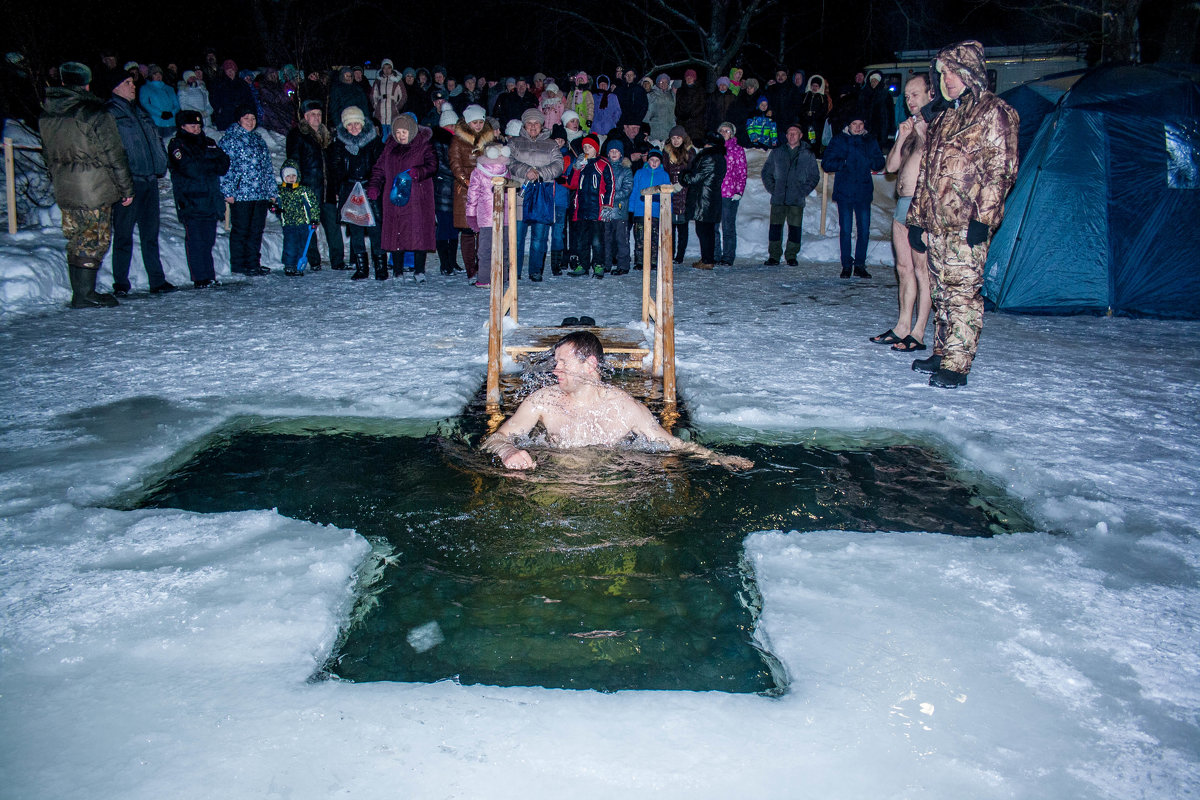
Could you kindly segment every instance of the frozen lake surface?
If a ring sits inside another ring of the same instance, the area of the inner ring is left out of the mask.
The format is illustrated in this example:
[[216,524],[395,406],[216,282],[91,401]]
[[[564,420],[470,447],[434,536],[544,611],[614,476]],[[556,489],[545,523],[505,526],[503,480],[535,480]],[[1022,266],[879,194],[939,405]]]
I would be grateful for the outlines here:
[[[0,237],[0,513],[0,777],[13,798],[637,797],[990,798],[1179,798],[1200,795],[1200,545],[1198,539],[1200,324],[1154,320],[988,316],[969,387],[951,392],[930,389],[905,356],[866,341],[894,322],[894,281],[880,265],[870,281],[838,280],[834,237],[818,238],[811,204],[801,267],[764,268],[766,204],[747,194],[739,265],[709,273],[680,267],[676,282],[679,385],[706,444],[802,439],[830,429],[868,438],[894,431],[931,440],[1020,499],[1040,530],[980,539],[921,533],[762,531],[744,541],[764,604],[757,635],[789,672],[790,690],[780,698],[707,692],[590,692],[454,684],[308,682],[330,652],[353,604],[354,577],[370,546],[358,533],[261,510],[205,514],[170,509],[116,510],[105,507],[178,452],[239,415],[440,419],[458,413],[481,384],[486,358],[486,293],[434,273],[427,284],[359,282],[334,272],[233,282],[217,291],[134,296],[114,310],[67,312],[61,237],[50,228]],[[584,313],[615,326],[639,320],[640,281],[629,277],[522,284],[522,322],[541,325]],[[178,225],[166,218],[164,243],[170,280],[186,283]],[[277,263],[280,234],[272,222],[267,263]],[[890,261],[887,242],[878,241],[871,264]]]

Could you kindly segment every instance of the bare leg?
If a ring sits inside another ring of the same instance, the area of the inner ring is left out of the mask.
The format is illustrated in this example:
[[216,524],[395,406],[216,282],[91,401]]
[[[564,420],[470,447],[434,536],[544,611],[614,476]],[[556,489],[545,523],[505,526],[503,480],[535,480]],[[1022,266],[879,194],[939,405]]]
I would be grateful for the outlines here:
[[[896,336],[902,339],[913,331],[912,317],[918,294],[918,281],[914,267],[914,255],[908,240],[908,228],[893,220],[892,233],[893,243],[896,256],[896,268],[898,279],[899,317],[892,329]],[[925,286],[924,317],[919,318],[920,325],[917,329],[921,335],[913,337],[923,341],[924,324],[928,321],[929,301],[928,276],[925,275]],[[922,269],[926,269],[924,256],[921,255]]]
[[927,253],[914,253],[912,254],[913,266],[917,288],[917,317],[916,322],[912,329],[911,334],[917,340],[923,342],[925,330],[930,316],[931,308],[931,279],[929,271]]

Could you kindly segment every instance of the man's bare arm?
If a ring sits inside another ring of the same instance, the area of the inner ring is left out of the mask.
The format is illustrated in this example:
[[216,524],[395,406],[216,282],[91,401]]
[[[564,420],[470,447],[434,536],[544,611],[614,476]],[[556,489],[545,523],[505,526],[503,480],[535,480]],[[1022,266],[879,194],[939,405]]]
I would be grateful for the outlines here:
[[631,412],[634,418],[631,427],[635,433],[641,435],[650,441],[667,445],[672,452],[677,452],[701,459],[709,463],[735,470],[749,469],[754,464],[750,460],[737,456],[729,456],[718,453],[697,443],[682,440],[666,431],[646,406],[630,398],[636,410]]
[[518,448],[514,443],[516,437],[528,434],[537,424],[541,417],[538,401],[538,392],[522,402],[515,413],[500,426],[498,430],[483,442],[482,449],[498,456],[508,469],[531,469],[537,464],[526,450]]

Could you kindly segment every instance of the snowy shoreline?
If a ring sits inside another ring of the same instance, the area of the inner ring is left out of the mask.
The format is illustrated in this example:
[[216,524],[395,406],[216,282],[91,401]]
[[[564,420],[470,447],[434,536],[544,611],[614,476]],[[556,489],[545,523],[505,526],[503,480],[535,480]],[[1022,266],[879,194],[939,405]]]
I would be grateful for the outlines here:
[[[759,533],[745,542],[765,602],[759,634],[790,671],[792,689],[782,698],[675,692],[588,692],[458,685],[308,683],[350,611],[353,574],[368,546],[358,534],[261,511],[208,515],[171,510],[120,511],[103,507],[181,449],[238,414],[436,419],[457,414],[483,381],[487,294],[434,274],[427,285],[350,281],[345,272],[239,281],[216,291],[133,297],[114,310],[67,311],[61,237],[50,229],[0,237],[0,366],[5,404],[0,432],[0,720],[6,793],[22,798],[285,797],[698,797],[1178,798],[1200,793],[1200,530],[1199,356],[1194,321],[988,315],[970,386],[952,393],[930,389],[902,355],[865,341],[894,321],[894,279],[883,266],[869,282],[836,278],[836,212],[826,238],[815,237],[817,207],[810,201],[801,267],[765,269],[765,205],[749,193],[743,203],[738,266],[704,273],[681,266],[676,280],[679,383],[697,429],[708,440],[890,430],[937,439],[963,466],[984,472],[1022,501],[1044,531],[975,540],[923,533]],[[522,321],[533,325],[585,312],[610,325],[636,321],[641,282],[611,278],[522,283]],[[163,245],[169,280],[187,282],[176,222],[166,208]],[[278,262],[278,226],[270,225],[264,264]],[[891,249],[881,237],[868,264],[887,264]]]

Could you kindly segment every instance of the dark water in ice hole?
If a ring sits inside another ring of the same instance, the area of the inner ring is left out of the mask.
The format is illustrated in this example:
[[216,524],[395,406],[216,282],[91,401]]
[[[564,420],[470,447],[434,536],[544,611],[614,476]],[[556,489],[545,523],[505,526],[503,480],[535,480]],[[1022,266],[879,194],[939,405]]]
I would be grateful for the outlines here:
[[481,414],[441,424],[325,418],[274,420],[241,418],[196,446],[187,460],[148,488],[133,505],[211,512],[277,508],[282,515],[356,530],[373,541],[374,555],[349,628],[326,668],[329,673],[352,681],[433,681],[455,676],[464,683],[599,689],[663,689],[779,692],[785,680],[775,660],[752,641],[758,603],[753,577],[741,562],[743,537],[757,530],[930,531],[972,536],[1032,528],[1001,492],[964,476],[945,458],[930,448],[908,443],[885,445],[848,440],[837,449],[800,443],[724,445],[719,449],[754,459],[756,468],[740,475],[677,457],[628,452],[540,453],[544,467],[528,475],[507,474],[472,446],[482,434]]

